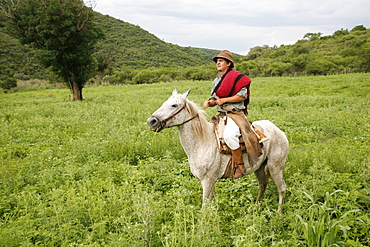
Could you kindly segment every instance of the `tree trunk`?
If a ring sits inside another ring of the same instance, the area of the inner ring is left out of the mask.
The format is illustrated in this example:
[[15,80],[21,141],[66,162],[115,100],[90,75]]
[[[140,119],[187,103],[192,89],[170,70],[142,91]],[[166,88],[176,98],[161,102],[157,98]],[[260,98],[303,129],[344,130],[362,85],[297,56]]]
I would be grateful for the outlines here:
[[72,85],[73,100],[76,101],[78,101],[83,100],[82,93],[82,88],[77,84],[79,83],[73,82]]

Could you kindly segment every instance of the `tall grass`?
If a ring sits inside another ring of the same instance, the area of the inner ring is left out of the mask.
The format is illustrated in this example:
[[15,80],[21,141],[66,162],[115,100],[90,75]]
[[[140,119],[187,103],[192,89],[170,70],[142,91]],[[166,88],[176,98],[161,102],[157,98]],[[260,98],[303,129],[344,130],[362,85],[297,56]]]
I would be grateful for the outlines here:
[[304,193],[310,200],[312,204],[308,209],[308,213],[305,217],[305,219],[300,215],[297,216],[301,225],[301,230],[304,235],[304,241],[307,246],[327,246],[340,245],[344,244],[348,237],[347,233],[350,229],[349,225],[354,224],[350,221],[355,221],[356,217],[348,217],[349,215],[359,211],[359,209],[351,210],[348,211],[343,214],[330,206],[332,197],[335,193],[343,192],[344,191],[337,190],[332,193],[326,192],[325,201],[322,203],[315,203],[314,198],[306,193]]
[[[190,99],[199,104],[209,97],[211,81],[197,82],[187,81],[146,85],[102,86],[84,88],[84,102],[72,102],[68,100],[69,90],[55,89],[0,94],[0,246],[75,246],[79,245],[136,246],[369,246],[369,177],[369,96],[370,91],[369,74],[348,74],[346,75],[290,78],[257,78],[253,80],[249,120],[270,119],[286,133],[291,144],[285,171],[285,177],[288,188],[284,214],[277,214],[278,197],[275,185],[270,182],[263,202],[254,204],[258,191],[258,183],[253,175],[235,181],[221,180],[216,184],[214,201],[205,211],[201,210],[202,191],[199,182],[191,174],[175,128],[156,133],[148,131],[146,120],[169,96],[175,87],[183,92],[191,88]],[[216,113],[213,107],[207,110],[209,117]]]

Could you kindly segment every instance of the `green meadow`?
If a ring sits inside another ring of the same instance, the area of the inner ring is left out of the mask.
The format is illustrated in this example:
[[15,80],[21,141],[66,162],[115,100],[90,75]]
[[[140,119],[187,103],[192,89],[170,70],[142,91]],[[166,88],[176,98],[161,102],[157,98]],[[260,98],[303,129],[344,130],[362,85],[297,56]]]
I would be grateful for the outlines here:
[[[191,175],[186,156],[179,142],[176,128],[166,129],[159,133],[149,131],[145,121],[170,95],[175,87],[181,92],[191,89],[189,99],[200,105],[209,97],[211,81],[186,81],[150,84],[86,87],[83,92],[85,100],[81,102],[69,101],[69,89],[48,89],[33,91],[21,91],[0,95],[0,246],[247,246],[370,246],[370,158],[370,74],[347,74],[326,76],[254,78],[251,87],[251,100],[248,117],[251,121],[265,119],[270,120],[286,133],[290,143],[290,150],[284,174],[288,188],[282,214],[277,214],[278,198],[275,183],[270,181],[263,201],[257,204],[258,184],[253,174],[234,181],[220,179],[216,184],[213,202],[205,210],[201,209],[202,192],[200,183]],[[206,110],[209,118],[217,112],[214,107]]]

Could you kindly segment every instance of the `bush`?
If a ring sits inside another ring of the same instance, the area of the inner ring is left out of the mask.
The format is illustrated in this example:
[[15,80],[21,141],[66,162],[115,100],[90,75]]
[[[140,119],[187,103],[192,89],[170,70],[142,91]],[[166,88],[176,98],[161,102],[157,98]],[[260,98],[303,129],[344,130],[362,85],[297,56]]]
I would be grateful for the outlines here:
[[265,70],[265,75],[268,76],[281,76],[287,74],[289,74],[292,66],[291,65],[291,64],[279,62],[276,62],[269,64]]
[[308,74],[319,75],[325,75],[330,74],[335,71],[336,71],[337,65],[326,59],[317,58],[307,63],[306,70]]
[[150,83],[150,84],[156,82],[156,76],[155,72],[146,70],[144,70],[140,72],[134,77],[133,76],[133,81],[135,84],[139,84]]
[[0,87],[3,89],[10,89],[16,87],[17,87],[17,80],[15,78],[5,77],[5,79],[1,80],[0,81]]

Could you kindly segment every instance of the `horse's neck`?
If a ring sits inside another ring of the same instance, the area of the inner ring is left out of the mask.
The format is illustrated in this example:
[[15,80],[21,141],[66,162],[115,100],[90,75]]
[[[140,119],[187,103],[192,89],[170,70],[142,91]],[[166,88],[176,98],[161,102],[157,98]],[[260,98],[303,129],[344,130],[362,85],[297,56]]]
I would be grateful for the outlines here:
[[203,129],[205,135],[206,135],[204,139],[201,139],[197,134],[190,121],[187,123],[179,127],[179,131],[180,141],[187,156],[190,169],[193,175],[202,181],[207,178],[211,180],[221,177],[225,170],[227,163],[221,156],[218,147],[216,135],[214,131],[214,124],[207,122],[203,122]]
[[191,121],[185,124],[184,124],[179,127],[179,133],[180,141],[186,153],[189,158],[193,155],[199,155],[199,153],[203,153],[205,149],[209,149],[213,147],[214,146],[216,147],[217,145],[215,133],[211,130],[213,130],[213,124],[208,122],[203,123],[203,127],[211,131],[205,131],[206,135],[204,141],[196,134],[194,129],[193,129]]

